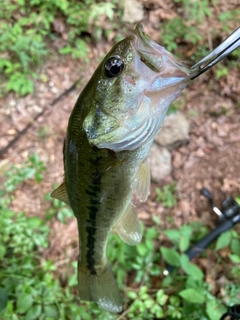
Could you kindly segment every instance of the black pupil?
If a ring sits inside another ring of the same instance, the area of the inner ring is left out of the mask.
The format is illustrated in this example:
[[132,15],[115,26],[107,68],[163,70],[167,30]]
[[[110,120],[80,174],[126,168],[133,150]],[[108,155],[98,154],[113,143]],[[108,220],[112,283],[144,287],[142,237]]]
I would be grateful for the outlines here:
[[124,65],[123,61],[119,58],[111,58],[106,62],[105,67],[105,76],[109,78],[115,77],[115,76],[119,75],[122,71],[124,67]]

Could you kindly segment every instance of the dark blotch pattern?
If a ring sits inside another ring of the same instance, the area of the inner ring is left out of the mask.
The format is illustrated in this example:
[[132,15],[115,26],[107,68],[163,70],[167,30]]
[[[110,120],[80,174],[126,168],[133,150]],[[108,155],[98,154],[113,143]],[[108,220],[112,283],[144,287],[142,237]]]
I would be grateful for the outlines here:
[[[87,208],[89,213],[89,217],[87,220],[88,225],[86,229],[88,235],[87,240],[87,266],[91,274],[96,275],[95,264],[94,253],[95,249],[96,221],[98,211],[100,203],[98,193],[101,189],[101,185],[102,175],[99,169],[100,165],[104,158],[96,156],[90,160],[92,166],[96,168],[93,174],[92,183],[88,187],[86,193],[89,197],[90,204]],[[98,150],[93,150],[96,151]]]

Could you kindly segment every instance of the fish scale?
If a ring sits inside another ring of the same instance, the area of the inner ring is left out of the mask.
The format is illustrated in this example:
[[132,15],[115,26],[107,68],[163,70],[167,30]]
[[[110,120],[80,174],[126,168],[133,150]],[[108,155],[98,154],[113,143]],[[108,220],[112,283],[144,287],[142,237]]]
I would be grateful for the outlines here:
[[62,185],[52,193],[53,197],[60,199],[70,205],[77,219],[79,236],[78,285],[80,299],[95,302],[107,311],[114,312],[122,312],[122,297],[107,260],[106,251],[107,243],[110,232],[115,231],[122,240],[131,245],[137,245],[141,240],[141,228],[134,207],[131,202],[133,193],[142,201],[147,200],[150,184],[150,174],[146,159],[153,141],[161,126],[170,103],[179,96],[181,92],[190,80],[192,75],[187,67],[162,47],[155,43],[144,33],[140,23],[132,35],[116,44],[103,60],[81,93],[69,119],[64,151],[64,163],[65,179]]

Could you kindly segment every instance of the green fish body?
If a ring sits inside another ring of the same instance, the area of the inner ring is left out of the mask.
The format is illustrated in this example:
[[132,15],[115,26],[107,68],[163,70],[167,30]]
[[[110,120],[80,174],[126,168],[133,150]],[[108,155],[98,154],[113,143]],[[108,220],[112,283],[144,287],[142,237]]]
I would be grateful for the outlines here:
[[177,98],[190,80],[190,70],[163,48],[154,42],[144,33],[140,23],[132,35],[116,44],[103,60],[80,95],[70,117],[64,147],[64,161],[65,179],[62,185],[52,193],[53,197],[60,199],[70,205],[78,221],[79,241],[80,251],[78,265],[79,296],[83,300],[94,301],[107,311],[114,312],[122,312],[122,297],[107,260],[106,253],[107,240],[110,232],[115,231],[127,244],[136,245],[141,241],[141,231],[138,219],[131,201],[133,193],[142,201],[146,200],[149,192],[150,176],[146,160],[149,151],[154,138],[159,131],[169,105],[173,100]]

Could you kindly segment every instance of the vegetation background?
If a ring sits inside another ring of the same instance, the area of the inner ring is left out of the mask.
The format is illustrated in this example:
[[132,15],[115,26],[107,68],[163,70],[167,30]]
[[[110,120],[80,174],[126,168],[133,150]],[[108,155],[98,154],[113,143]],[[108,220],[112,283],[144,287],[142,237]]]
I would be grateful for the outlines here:
[[[105,312],[92,303],[80,303],[77,292],[76,260],[78,255],[76,222],[70,209],[59,201],[51,199],[49,195],[54,185],[61,183],[63,171],[61,150],[68,117],[80,91],[95,69],[102,58],[115,43],[129,34],[134,27],[135,22],[126,22],[126,11],[133,6],[134,1],[19,0],[2,0],[0,14],[0,158],[0,320],[71,319],[185,319],[218,320],[225,311],[227,306],[240,303],[240,245],[239,226],[222,234],[214,244],[193,262],[189,262],[184,252],[193,243],[197,241],[217,224],[203,198],[199,197],[199,190],[203,185],[211,189],[218,205],[229,195],[238,198],[240,185],[239,149],[238,151],[240,114],[239,95],[240,90],[239,49],[223,62],[192,83],[172,109],[183,111],[191,123],[190,143],[172,150],[173,168],[171,174],[158,184],[152,182],[150,199],[144,204],[138,204],[138,213],[142,223],[144,237],[142,243],[136,247],[129,247],[112,234],[109,241],[108,256],[121,289],[124,295],[124,312],[120,315],[113,315]],[[238,27],[240,12],[239,1],[206,0],[202,1],[186,0],[139,0],[141,18],[147,34],[175,54],[194,63],[200,59]],[[176,267],[173,273],[167,276],[162,275],[167,262]],[[52,103],[64,91],[63,97]],[[16,143],[8,145],[16,137]]]

